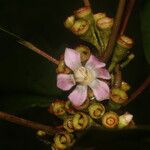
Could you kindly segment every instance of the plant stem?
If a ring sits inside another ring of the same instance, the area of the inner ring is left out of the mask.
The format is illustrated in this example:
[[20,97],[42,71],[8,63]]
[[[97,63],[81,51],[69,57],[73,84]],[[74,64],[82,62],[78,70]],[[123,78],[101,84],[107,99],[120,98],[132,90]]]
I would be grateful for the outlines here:
[[128,102],[123,105],[125,106],[135,99],[138,95],[142,93],[149,85],[150,87],[150,74],[145,81],[143,83],[136,91],[132,93],[128,101],[126,101]]
[[114,77],[115,79],[113,87],[116,88],[120,88],[122,80],[122,74],[120,68],[120,66],[118,64],[115,68],[115,73]]
[[32,50],[38,54],[42,56],[53,63],[57,65],[59,64],[59,61],[54,58],[45,52],[36,47],[31,43],[27,41],[23,40],[21,40],[17,41],[17,42],[26,47]]
[[129,18],[133,9],[134,5],[136,0],[127,0],[129,1],[126,8],[125,17],[121,27],[120,34],[123,35],[127,26]]
[[88,0],[83,0],[85,6],[90,6],[90,1]]
[[111,55],[117,39],[118,33],[120,28],[121,20],[122,22],[122,17],[124,10],[126,2],[126,0],[119,0],[119,4],[118,6],[116,15],[114,20],[114,24],[112,30],[109,41],[105,51],[101,58],[101,59],[103,62],[107,62]]
[[56,128],[49,126],[38,123],[28,120],[12,115],[4,112],[0,111],[0,119],[2,119],[13,123],[27,127],[29,127],[37,130],[41,130],[47,133],[48,134],[53,135],[61,131]]
[[17,35],[8,31],[2,27],[0,25],[0,30],[15,38],[17,42],[26,47],[32,50],[42,56],[47,59],[51,62],[57,65],[59,64],[59,61],[54,58],[50,55],[36,47],[31,43],[27,41],[26,41]]

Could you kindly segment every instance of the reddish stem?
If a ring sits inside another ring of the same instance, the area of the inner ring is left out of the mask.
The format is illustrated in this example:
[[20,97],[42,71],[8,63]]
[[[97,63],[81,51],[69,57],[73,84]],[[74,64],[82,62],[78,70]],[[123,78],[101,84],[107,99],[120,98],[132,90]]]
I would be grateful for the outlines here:
[[114,74],[115,78],[115,79],[113,87],[115,88],[119,88],[121,86],[122,78],[122,72],[120,70],[120,66],[118,64],[115,68],[115,76]]
[[123,35],[127,26],[129,19],[130,16],[134,6],[136,0],[127,0],[129,1],[127,5],[125,13],[125,17],[121,27],[120,34]]
[[112,29],[112,33],[111,33],[109,41],[105,51],[101,58],[101,59],[103,62],[107,62],[109,59],[112,53],[114,47],[116,43],[117,37],[119,34],[120,25],[122,20],[122,17],[124,10],[126,2],[126,0],[120,0],[119,3],[117,10],[117,12],[114,20],[114,24]]
[[64,129],[64,126],[62,125],[54,127],[59,130],[60,130]]
[[124,106],[125,106],[135,99],[138,95],[142,93],[149,85],[150,87],[150,74],[148,77],[143,83],[136,91],[132,93],[127,103],[124,104]]
[[57,128],[45,125],[38,123],[28,120],[12,115],[4,112],[0,112],[0,119],[2,119],[16,124],[32,128],[37,130],[41,130],[51,135],[55,134],[61,131],[57,129]]
[[15,34],[8,31],[2,27],[0,25],[0,30],[15,38],[17,41],[17,42],[26,47],[32,50],[42,56],[47,59],[53,63],[57,65],[59,64],[59,61],[54,58],[45,52],[36,47],[31,43],[27,41],[26,41],[19,36]]
[[59,64],[59,61],[54,58],[45,52],[36,47],[31,43],[27,41],[23,40],[21,40],[17,41],[17,42],[26,47],[32,50],[42,56],[47,59],[53,63],[57,65]]

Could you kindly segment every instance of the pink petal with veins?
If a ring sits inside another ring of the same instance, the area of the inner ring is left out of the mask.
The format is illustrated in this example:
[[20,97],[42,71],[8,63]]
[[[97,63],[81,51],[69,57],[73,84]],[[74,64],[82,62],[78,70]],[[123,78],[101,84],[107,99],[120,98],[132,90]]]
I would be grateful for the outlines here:
[[75,107],[81,106],[83,104],[87,97],[87,86],[77,85],[75,89],[68,97],[72,103]]
[[69,90],[75,85],[75,81],[73,75],[71,74],[58,74],[57,77],[57,87],[65,91]]
[[93,55],[91,55],[85,66],[85,67],[89,69],[100,68],[105,67],[105,63],[101,62]]
[[65,54],[64,58],[66,66],[67,66],[72,70],[74,70],[80,67],[81,65],[80,53],[72,49],[68,48],[65,49]]
[[93,91],[94,95],[98,101],[102,101],[108,99],[109,99],[110,90],[108,85],[104,82],[97,79],[95,80],[89,85],[90,87]]
[[99,78],[108,80],[112,78],[111,77],[110,74],[108,70],[104,68],[96,68],[95,70],[94,68],[96,75],[96,77]]

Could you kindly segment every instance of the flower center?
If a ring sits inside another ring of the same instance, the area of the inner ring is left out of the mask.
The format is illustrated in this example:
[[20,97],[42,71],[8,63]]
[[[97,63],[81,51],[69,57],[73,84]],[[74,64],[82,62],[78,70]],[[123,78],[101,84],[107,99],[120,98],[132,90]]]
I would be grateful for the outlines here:
[[76,82],[81,83],[79,84],[87,85],[92,82],[95,78],[94,74],[91,70],[87,69],[84,67],[79,67],[74,73],[75,78]]

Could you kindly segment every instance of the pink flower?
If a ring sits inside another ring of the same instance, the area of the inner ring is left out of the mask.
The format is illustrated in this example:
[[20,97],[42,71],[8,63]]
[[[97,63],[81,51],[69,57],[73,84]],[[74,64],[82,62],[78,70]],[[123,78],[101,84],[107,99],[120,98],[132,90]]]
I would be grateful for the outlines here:
[[77,84],[76,88],[72,91],[68,97],[74,106],[78,107],[79,106],[83,104],[87,97],[87,90],[89,86],[92,90],[96,99],[99,101],[106,100],[104,99],[109,99],[109,95],[110,91],[109,86],[105,82],[100,80],[100,79],[104,79],[107,80],[111,78],[109,72],[103,67],[105,67],[105,63],[99,61],[95,56],[91,55],[89,59],[86,63],[84,67],[82,66],[80,58],[80,53],[72,49],[68,48],[66,48],[65,52],[64,59],[66,66],[70,68],[73,72],[73,74],[58,74],[57,77],[57,87],[65,91],[70,90],[73,86]]

